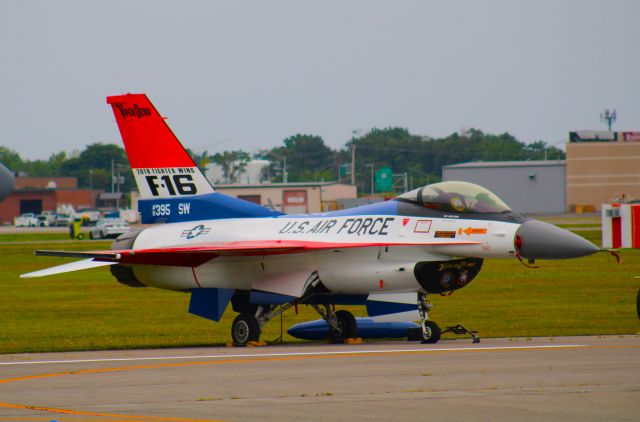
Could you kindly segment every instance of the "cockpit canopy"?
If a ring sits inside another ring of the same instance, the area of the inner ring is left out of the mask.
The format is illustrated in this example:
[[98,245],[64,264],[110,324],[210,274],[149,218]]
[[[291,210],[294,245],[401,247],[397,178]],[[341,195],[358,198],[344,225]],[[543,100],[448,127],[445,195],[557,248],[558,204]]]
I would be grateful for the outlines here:
[[490,191],[478,185],[472,183],[459,181],[448,181],[433,184],[411,191],[397,197],[397,200],[411,202],[429,209],[449,213],[497,213],[510,212],[511,210],[503,201]]

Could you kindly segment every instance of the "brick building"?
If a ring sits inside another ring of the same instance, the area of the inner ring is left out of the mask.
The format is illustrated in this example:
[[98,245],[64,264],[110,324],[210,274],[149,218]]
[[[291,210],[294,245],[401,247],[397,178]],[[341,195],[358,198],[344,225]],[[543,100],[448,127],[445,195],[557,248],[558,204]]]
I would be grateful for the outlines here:
[[16,190],[7,196],[0,204],[0,224],[12,224],[14,218],[24,213],[30,212],[38,214],[44,211],[56,211],[59,205],[70,204],[76,209],[95,206],[95,197],[103,191],[84,189],[77,189],[77,179],[65,177],[61,178],[43,178],[15,177]]

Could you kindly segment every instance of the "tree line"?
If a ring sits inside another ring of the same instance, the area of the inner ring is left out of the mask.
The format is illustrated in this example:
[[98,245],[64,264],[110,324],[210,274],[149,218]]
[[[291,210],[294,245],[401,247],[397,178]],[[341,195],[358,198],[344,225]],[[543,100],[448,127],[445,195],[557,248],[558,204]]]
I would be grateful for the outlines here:
[[[288,182],[329,181],[340,180],[350,183],[352,149],[355,148],[355,178],[360,192],[370,191],[370,168],[390,167],[395,174],[408,174],[414,187],[441,180],[441,168],[446,165],[475,161],[515,161],[553,159],[565,159],[563,151],[542,141],[525,144],[508,133],[496,135],[473,129],[440,138],[411,134],[407,129],[394,127],[382,129],[375,128],[364,134],[352,137],[343,148],[335,150],[327,146],[320,136],[308,134],[296,134],[283,140],[282,145],[269,149],[264,149],[252,154],[241,150],[224,151],[210,154],[206,151],[196,153],[189,151],[197,165],[203,169],[212,162],[221,166],[226,182],[234,183],[251,158],[267,160],[271,163],[264,176],[274,183],[283,182],[285,165]],[[111,171],[113,162],[116,169],[120,168],[125,182],[119,186],[121,191],[127,191],[134,187],[133,180],[124,149],[116,144],[94,143],[86,147],[83,151],[69,154],[62,152],[54,154],[47,160],[25,160],[16,152],[0,145],[0,162],[18,174],[34,177],[77,177],[80,187],[111,191]]]

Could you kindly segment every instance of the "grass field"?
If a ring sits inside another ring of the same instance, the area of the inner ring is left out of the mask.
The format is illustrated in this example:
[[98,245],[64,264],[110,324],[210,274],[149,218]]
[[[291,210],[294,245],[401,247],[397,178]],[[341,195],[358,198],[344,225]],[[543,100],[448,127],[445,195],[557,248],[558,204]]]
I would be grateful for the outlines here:
[[[48,351],[220,345],[229,341],[230,322],[235,315],[229,310],[218,324],[187,314],[189,295],[150,288],[130,288],[118,284],[106,268],[102,268],[37,279],[18,279],[19,274],[63,263],[59,258],[34,258],[33,249],[56,249],[79,250],[109,248],[109,242],[64,241],[30,236],[0,239],[0,353]],[[564,261],[539,261],[540,269],[528,269],[516,260],[486,260],[480,275],[467,287],[447,297],[431,296],[435,306],[430,316],[443,327],[460,323],[479,332],[483,337],[515,337],[613,334],[634,334],[640,331],[640,325],[635,305],[640,278],[640,251],[624,250],[622,265],[617,265],[611,256],[601,253],[583,259]],[[292,309],[283,316],[284,330],[295,323],[319,318],[312,309],[302,306],[297,316]],[[266,325],[262,339],[269,341],[279,337],[281,320],[277,319]],[[598,230],[576,231],[599,244],[600,234]],[[349,308],[357,315],[364,315],[364,307]],[[298,341],[285,334],[284,341]],[[54,243],[31,243],[50,240]]]

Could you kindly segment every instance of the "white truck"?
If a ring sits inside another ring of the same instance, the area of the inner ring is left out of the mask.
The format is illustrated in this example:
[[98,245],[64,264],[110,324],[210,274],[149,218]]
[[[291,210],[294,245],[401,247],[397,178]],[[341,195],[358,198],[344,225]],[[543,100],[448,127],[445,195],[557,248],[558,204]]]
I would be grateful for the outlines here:
[[14,218],[14,226],[17,227],[36,227],[40,224],[34,213],[25,213],[20,216]]

